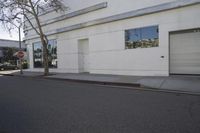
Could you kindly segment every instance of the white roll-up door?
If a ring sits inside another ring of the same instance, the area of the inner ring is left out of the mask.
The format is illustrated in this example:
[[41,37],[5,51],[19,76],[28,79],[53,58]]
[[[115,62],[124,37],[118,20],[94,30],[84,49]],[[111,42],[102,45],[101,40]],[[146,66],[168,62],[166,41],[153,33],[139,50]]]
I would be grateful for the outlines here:
[[179,32],[171,33],[170,36],[170,74],[200,74],[200,30],[196,29],[198,30],[192,30],[183,32]]

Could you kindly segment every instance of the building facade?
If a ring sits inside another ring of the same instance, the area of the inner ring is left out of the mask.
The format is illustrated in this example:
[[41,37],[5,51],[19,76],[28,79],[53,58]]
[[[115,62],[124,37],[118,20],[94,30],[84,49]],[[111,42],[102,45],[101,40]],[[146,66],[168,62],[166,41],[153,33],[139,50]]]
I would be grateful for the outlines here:
[[[70,8],[64,12],[58,12],[48,11],[41,14],[40,19],[45,33],[50,41],[48,46],[49,52],[49,57],[50,71],[54,72],[71,73],[81,73],[86,72],[98,74],[134,75],[145,76],[167,76],[171,74],[200,74],[200,0],[122,0],[65,0],[65,4]],[[31,27],[27,23],[25,29],[25,38],[29,55],[30,70],[35,71],[43,71],[42,66],[42,47],[39,38]]]

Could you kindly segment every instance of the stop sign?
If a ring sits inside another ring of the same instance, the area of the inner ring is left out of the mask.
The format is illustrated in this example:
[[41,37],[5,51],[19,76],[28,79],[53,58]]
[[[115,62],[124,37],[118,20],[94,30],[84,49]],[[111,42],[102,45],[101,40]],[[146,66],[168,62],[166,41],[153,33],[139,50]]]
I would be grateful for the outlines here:
[[18,51],[17,54],[18,59],[19,58],[23,58],[24,56],[24,52],[22,51]]

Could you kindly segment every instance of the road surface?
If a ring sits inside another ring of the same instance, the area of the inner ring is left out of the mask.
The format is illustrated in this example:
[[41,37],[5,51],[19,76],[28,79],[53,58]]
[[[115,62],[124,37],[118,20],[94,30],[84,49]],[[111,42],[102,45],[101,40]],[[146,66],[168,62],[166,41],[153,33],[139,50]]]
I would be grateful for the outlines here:
[[145,91],[130,89],[125,89],[122,87],[116,87],[102,86],[87,84],[53,80],[28,78],[4,76],[0,76],[0,133],[200,133],[200,96],[181,94]]

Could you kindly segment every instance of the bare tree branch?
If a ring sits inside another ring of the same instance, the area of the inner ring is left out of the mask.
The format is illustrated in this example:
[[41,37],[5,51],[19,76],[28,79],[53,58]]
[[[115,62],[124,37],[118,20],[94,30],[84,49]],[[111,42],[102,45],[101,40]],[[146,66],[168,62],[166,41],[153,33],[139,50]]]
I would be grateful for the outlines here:
[[34,5],[34,8],[39,5],[37,4],[42,0],[38,0],[34,3],[33,7]]
[[[62,4],[62,0],[0,0],[0,23],[1,23],[10,31],[16,27],[22,26],[20,25],[24,24],[25,27],[27,23],[28,22],[32,28],[40,38],[43,48],[43,55],[44,63],[43,61],[44,67],[44,75],[48,75],[49,71],[48,64],[48,51],[47,47],[48,43],[48,38],[45,34],[42,27],[39,16],[40,16],[40,13],[46,10],[51,9],[55,10],[56,11],[60,10],[62,11],[66,9],[63,3]],[[35,20],[36,21],[31,21],[31,15]],[[23,22],[22,22],[21,20],[23,19],[28,20]],[[35,22],[37,23],[35,24],[34,22]]]
[[27,20],[31,26],[35,31],[38,35],[40,35],[39,31],[36,29],[30,20],[24,12],[24,16]]

